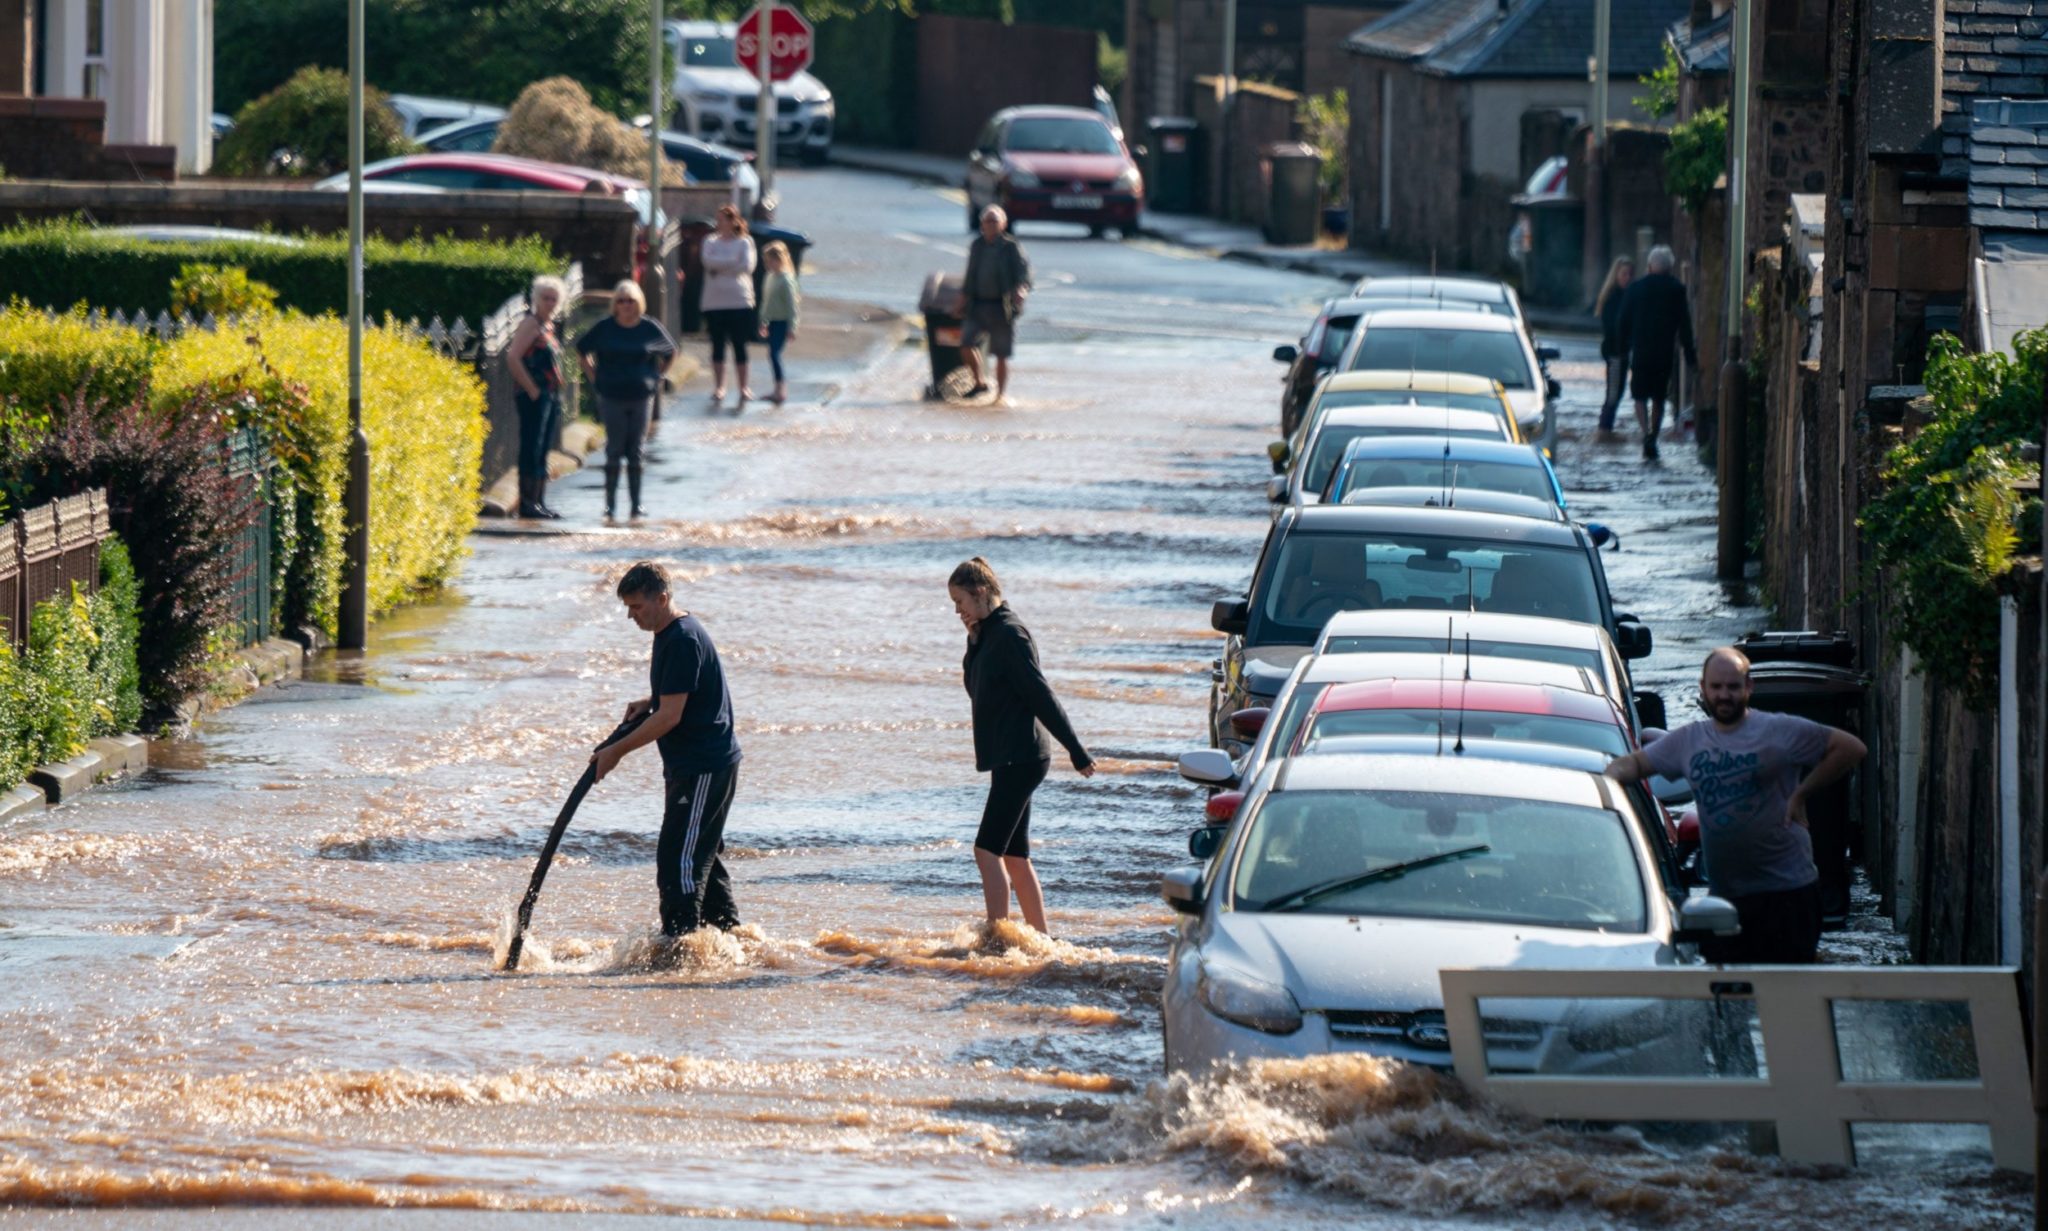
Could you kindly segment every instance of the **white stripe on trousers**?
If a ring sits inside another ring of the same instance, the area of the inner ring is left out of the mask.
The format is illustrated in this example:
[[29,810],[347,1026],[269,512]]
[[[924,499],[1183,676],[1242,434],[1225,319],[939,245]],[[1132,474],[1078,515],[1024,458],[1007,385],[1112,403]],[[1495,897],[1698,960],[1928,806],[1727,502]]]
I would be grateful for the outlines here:
[[681,872],[679,888],[685,893],[695,893],[694,870],[694,852],[712,773],[698,774],[693,794],[681,855]]

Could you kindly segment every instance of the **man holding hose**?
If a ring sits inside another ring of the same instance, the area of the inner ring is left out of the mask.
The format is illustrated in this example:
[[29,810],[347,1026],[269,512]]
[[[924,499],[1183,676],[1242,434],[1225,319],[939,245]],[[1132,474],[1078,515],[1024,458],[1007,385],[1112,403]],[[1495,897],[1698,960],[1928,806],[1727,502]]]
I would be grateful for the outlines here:
[[662,931],[675,938],[708,924],[729,930],[738,925],[728,872],[719,857],[724,826],[736,789],[741,752],[734,733],[732,705],[719,657],[707,630],[695,616],[674,606],[669,575],[658,563],[634,563],[617,585],[617,594],[637,627],[654,635],[649,697],[628,704],[625,719],[647,716],[630,734],[592,754],[596,779],[601,782],[627,754],[650,743],[658,744],[664,767],[664,814],[656,855]]

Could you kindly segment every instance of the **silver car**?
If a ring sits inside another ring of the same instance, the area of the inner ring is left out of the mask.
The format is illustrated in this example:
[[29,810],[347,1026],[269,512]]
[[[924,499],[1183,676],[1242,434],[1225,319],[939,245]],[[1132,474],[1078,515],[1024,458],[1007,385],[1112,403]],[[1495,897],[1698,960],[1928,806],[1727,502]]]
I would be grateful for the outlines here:
[[[1406,755],[1320,755],[1269,764],[1206,863],[1168,872],[1161,894],[1180,915],[1162,998],[1167,1069],[1196,1070],[1230,1060],[1360,1051],[1442,1069],[1452,1064],[1438,974],[1444,968],[1503,967],[1606,968],[1654,967],[1695,961],[1693,942],[1737,928],[1734,906],[1711,896],[1684,900],[1653,820],[1637,813],[1639,794],[1621,792],[1592,772],[1530,764]],[[1565,1073],[1693,1071],[1701,1052],[1692,1014],[1663,1001],[1521,1001],[1505,1016],[1496,1006],[1486,1022],[1489,1062],[1496,1070]]]

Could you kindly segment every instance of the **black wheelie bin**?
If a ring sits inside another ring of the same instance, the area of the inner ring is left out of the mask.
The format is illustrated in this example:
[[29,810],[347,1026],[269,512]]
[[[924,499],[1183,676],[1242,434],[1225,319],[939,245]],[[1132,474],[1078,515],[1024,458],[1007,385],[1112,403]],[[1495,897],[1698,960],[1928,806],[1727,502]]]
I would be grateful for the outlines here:
[[920,297],[920,309],[924,316],[931,377],[924,394],[926,400],[959,399],[972,387],[972,380],[966,369],[961,341],[965,298],[963,273],[932,272],[925,280]]

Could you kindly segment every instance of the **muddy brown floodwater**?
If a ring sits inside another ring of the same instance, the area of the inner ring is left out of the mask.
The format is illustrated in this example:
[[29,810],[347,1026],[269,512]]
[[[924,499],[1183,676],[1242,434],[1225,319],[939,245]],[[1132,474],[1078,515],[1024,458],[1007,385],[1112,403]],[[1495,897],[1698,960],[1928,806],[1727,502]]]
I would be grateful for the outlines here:
[[[844,173],[788,177],[793,205],[828,195],[886,239],[821,243],[807,281],[814,330],[845,326],[847,362],[799,373],[797,403],[710,417],[694,390],[661,423],[646,525],[599,529],[594,475],[565,485],[565,536],[479,539],[454,593],[378,625],[372,652],[211,719],[146,778],[0,833],[0,1222],[42,1221],[51,1207],[97,1207],[99,1225],[158,1225],[150,1207],[285,1205],[652,1213],[882,1227],[1010,1225],[1412,1227],[1447,1217],[1474,1226],[2007,1226],[2027,1216],[2026,1189],[1969,1159],[1850,1174],[1781,1166],[1725,1146],[1541,1127],[1478,1105],[1436,1077],[1354,1055],[1252,1068],[1196,1082],[1161,1079],[1157,994],[1171,919],[1154,891],[1200,805],[1169,765],[1204,729],[1212,599],[1241,586],[1267,521],[1260,485],[1276,390],[1270,346],[1296,333],[1322,283],[1131,245],[1030,238],[1041,272],[1013,409],[921,404],[924,356],[855,321],[854,300],[909,306],[923,268],[953,263],[959,206],[938,192]],[[521,972],[494,969],[530,860],[587,750],[644,680],[646,646],[608,591],[624,563],[663,557],[723,649],[747,754],[727,839],[745,928],[691,943],[676,969],[651,961],[657,765],[642,754],[585,804],[546,888]],[[945,575],[973,553],[993,560],[1104,772],[1088,783],[1056,764],[1034,825],[1056,939],[981,927],[969,843],[980,803]],[[1708,476],[1676,448],[1650,473],[1622,452],[1567,454],[1574,501],[1624,533],[1613,585],[1658,627],[1652,677],[1675,690],[1704,645],[1756,620],[1711,582]],[[1582,339],[1559,367],[1573,393],[1568,428],[1586,427],[1597,367]]]

